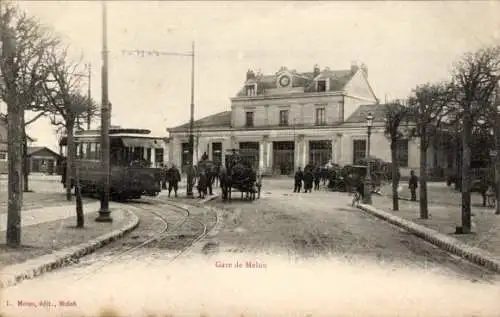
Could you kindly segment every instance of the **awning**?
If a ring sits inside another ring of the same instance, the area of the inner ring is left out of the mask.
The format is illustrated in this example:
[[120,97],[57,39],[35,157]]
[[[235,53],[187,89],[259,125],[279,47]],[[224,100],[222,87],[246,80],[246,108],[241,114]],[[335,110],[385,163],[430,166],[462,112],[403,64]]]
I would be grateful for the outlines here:
[[121,138],[124,146],[127,147],[134,147],[153,148],[163,148],[161,141],[152,139],[140,138]]

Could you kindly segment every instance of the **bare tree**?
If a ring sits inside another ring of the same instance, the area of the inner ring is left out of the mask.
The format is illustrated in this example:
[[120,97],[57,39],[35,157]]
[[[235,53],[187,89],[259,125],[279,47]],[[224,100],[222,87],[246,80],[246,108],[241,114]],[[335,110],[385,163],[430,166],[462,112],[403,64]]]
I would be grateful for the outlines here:
[[465,54],[461,60],[456,64],[453,74],[453,79],[455,86],[455,100],[460,107],[461,119],[463,123],[462,142],[463,153],[462,162],[462,226],[459,230],[463,233],[471,233],[471,195],[470,191],[471,181],[470,173],[471,155],[472,127],[477,115],[483,113],[485,109],[491,107],[491,100],[498,82],[500,70],[500,46],[495,46],[481,49],[475,52]]
[[428,219],[427,179],[427,155],[429,146],[432,140],[437,134],[443,122],[447,117],[452,109],[451,104],[453,96],[453,91],[452,86],[448,83],[444,83],[432,84],[428,83],[426,84],[417,86],[413,91],[412,95],[409,99],[409,106],[414,107],[415,120],[417,125],[416,134],[419,138],[420,146],[420,174],[419,178],[420,186],[419,200],[420,208],[420,219]]
[[72,180],[74,180],[74,161],[75,155],[74,136],[74,132],[77,125],[77,117],[89,110],[89,102],[80,92],[82,87],[81,82],[81,76],[79,76],[79,71],[82,65],[79,61],[72,61],[69,56],[67,48],[58,47],[54,47],[49,56],[48,68],[49,74],[49,80],[45,82],[44,94],[49,106],[48,111],[50,112],[49,116],[53,125],[63,127],[67,136],[66,180],[65,181],[67,201],[71,200],[71,190],[73,186]]
[[392,184],[393,210],[395,211],[399,210],[399,205],[398,188],[400,177],[399,173],[398,154],[397,149],[398,143],[402,140],[408,139],[412,136],[411,128],[408,127],[412,116],[412,109],[404,105],[404,103],[400,101],[394,101],[396,102],[389,103],[385,105],[385,135],[390,140],[390,144],[392,165]]
[[[29,191],[28,179],[27,144],[26,127],[47,113],[40,102],[40,98],[42,94],[43,83],[46,78],[47,74],[45,67],[45,61],[48,48],[58,43],[58,39],[52,35],[49,29],[44,27],[33,17],[29,16],[24,12],[12,4],[7,2],[3,2],[0,19],[0,23],[6,28],[11,30],[16,49],[14,55],[14,64],[16,83],[16,91],[21,113],[22,139],[23,144],[22,151],[23,160],[22,164],[23,168],[23,186],[25,192]],[[25,110],[33,111],[37,114],[28,121],[25,121]],[[7,89],[0,87],[0,98],[6,100]]]

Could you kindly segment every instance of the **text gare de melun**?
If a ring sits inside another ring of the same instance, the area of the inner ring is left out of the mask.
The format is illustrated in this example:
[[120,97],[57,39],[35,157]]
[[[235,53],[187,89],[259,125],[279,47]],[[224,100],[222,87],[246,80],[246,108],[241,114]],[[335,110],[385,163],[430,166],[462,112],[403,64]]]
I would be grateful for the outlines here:
[[267,265],[264,263],[257,261],[249,261],[241,262],[237,261],[233,263],[234,262],[230,262],[216,261],[215,263],[215,267],[218,268],[251,268],[266,269]]

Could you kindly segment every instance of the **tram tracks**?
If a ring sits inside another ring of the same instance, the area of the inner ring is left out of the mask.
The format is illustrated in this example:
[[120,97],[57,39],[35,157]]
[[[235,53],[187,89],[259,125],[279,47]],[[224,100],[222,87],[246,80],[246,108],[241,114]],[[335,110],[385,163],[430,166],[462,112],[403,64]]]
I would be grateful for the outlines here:
[[[132,260],[136,260],[145,254],[134,255],[134,252],[160,242],[173,235],[179,229],[190,221],[198,227],[195,234],[190,237],[181,248],[177,249],[175,254],[168,256],[161,252],[161,256],[167,259],[166,265],[173,263],[182,256],[188,253],[209,234],[209,223],[196,219],[196,215],[191,214],[190,208],[204,208],[199,206],[184,203],[180,204],[173,202],[146,198],[139,201],[131,201],[130,204],[145,213],[151,213],[157,221],[161,222],[160,229],[152,236],[136,245],[129,247],[114,254],[106,256],[98,256],[87,265],[98,265],[90,270],[83,269],[81,272],[72,272],[72,274],[77,273],[76,278],[68,286],[77,284],[84,279],[98,274],[105,268],[112,264],[124,259],[125,256],[131,255]],[[173,223],[169,223],[165,214],[158,210],[160,206],[168,206],[168,210],[173,212],[181,217]],[[157,259],[152,254],[148,254],[144,259],[140,259],[139,266],[147,265]],[[215,227],[219,224],[221,219],[215,211]],[[136,269],[138,265],[128,266]],[[127,262],[131,261],[128,258]]]

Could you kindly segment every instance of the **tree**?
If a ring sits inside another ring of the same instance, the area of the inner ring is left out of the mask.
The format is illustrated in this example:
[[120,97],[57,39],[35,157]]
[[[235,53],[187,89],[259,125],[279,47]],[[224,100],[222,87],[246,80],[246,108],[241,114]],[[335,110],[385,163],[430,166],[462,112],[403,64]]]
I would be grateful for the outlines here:
[[412,131],[409,127],[409,122],[412,117],[412,109],[404,105],[404,103],[400,101],[395,101],[385,105],[385,135],[390,140],[390,144],[392,165],[392,184],[393,210],[395,211],[399,210],[398,186],[400,177],[399,172],[398,156],[397,149],[398,143],[402,140],[408,139],[412,136]]
[[455,101],[459,106],[460,118],[463,123],[462,142],[463,153],[462,162],[462,226],[459,230],[463,233],[471,233],[471,195],[470,190],[471,182],[470,175],[471,153],[472,129],[475,119],[491,106],[491,100],[499,79],[500,69],[500,46],[484,48],[472,53],[466,53],[460,61],[455,65],[453,73],[453,80],[455,88]]
[[[26,127],[35,121],[46,113],[44,108],[40,103],[40,98],[42,95],[42,83],[46,79],[45,62],[46,54],[48,48],[58,43],[58,39],[51,34],[50,30],[44,27],[33,17],[29,16],[17,7],[7,2],[3,2],[1,11],[0,22],[5,28],[9,28],[12,34],[16,49],[14,54],[13,69],[15,69],[14,79],[16,77],[16,91],[21,113],[22,139],[23,143],[22,151],[23,185],[25,192],[29,191],[28,180],[27,145]],[[36,114],[31,120],[25,121],[25,110],[34,111]],[[0,89],[0,98],[6,100],[7,89]]]
[[420,219],[428,219],[427,181],[427,154],[430,143],[439,131],[442,125],[443,120],[445,120],[452,109],[451,104],[453,94],[452,86],[447,83],[430,84],[418,85],[413,91],[412,95],[409,99],[409,106],[413,108],[413,112],[415,115],[415,121],[417,125],[416,134],[419,138],[420,144],[420,175],[419,179],[420,185],[420,193],[419,197],[420,211]]
[[[48,110],[50,119],[52,124],[59,127],[64,127],[67,137],[66,181],[66,197],[69,202],[71,198],[72,181],[73,177],[75,152],[74,137],[74,132],[77,127],[77,118],[88,111],[95,113],[95,102],[89,102],[88,98],[83,96],[80,92],[82,87],[79,71],[82,63],[73,61],[69,57],[67,48],[58,47],[54,47],[49,56],[48,68],[49,74],[49,80],[45,82],[44,95],[48,103]],[[92,105],[92,109],[89,109],[89,105]]]

